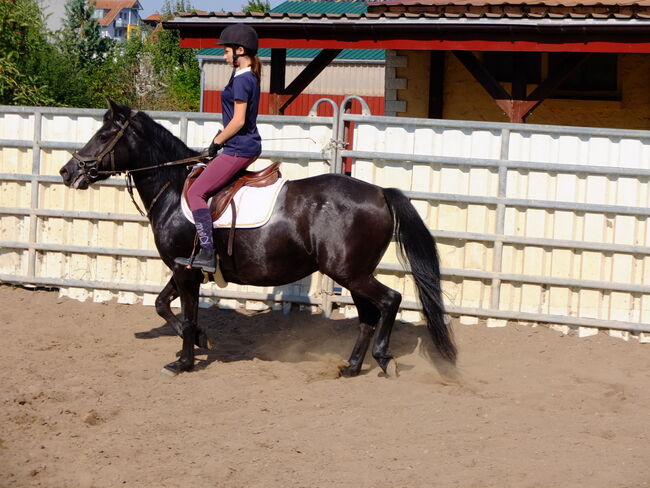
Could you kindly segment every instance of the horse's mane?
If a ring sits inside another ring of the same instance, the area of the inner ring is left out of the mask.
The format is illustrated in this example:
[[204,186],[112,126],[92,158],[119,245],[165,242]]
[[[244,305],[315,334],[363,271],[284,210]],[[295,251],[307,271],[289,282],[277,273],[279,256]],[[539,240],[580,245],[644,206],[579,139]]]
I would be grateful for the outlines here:
[[[142,158],[140,164],[144,166],[162,163],[184,159],[199,154],[190,148],[181,140],[160,124],[154,120],[145,112],[139,111],[133,118],[144,134],[144,139],[140,144],[142,151]],[[187,173],[185,165],[158,168],[153,171],[157,183],[165,184],[168,180],[175,187],[181,189]]]

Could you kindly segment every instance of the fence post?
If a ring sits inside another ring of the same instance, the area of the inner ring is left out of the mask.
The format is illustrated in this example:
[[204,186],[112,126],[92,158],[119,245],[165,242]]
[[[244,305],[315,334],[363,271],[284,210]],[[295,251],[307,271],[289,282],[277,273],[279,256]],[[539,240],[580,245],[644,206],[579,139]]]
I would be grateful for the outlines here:
[[506,207],[505,203],[507,182],[507,176],[509,152],[510,129],[502,129],[501,134],[501,145],[498,172],[498,201],[496,211],[495,237],[493,255],[493,263],[492,270],[495,276],[492,280],[491,287],[491,301],[490,308],[493,310],[498,310],[500,301],[500,293],[503,252],[503,241],[505,230],[505,213]]
[[187,116],[182,116],[180,119],[180,132],[179,136],[182,141],[187,145],[188,120]]
[[[331,104],[333,113],[332,126],[332,135],[330,141],[331,160],[330,165],[330,172],[335,173],[340,164],[339,133],[339,127],[340,113],[337,105],[332,99],[326,98],[321,98],[315,102],[309,112],[309,116],[317,116],[319,105],[324,102]],[[332,312],[333,304],[332,298],[334,283],[332,279],[321,273],[321,288],[320,292],[321,296],[321,306],[323,314],[326,318],[330,318]]]
[[336,139],[340,147],[337,152],[337,157],[334,172],[338,174],[343,174],[343,158],[340,153],[344,149],[347,142],[346,140],[338,140],[345,136],[345,122],[344,117],[347,104],[354,100],[358,101],[361,106],[361,115],[372,115],[369,107],[364,99],[355,95],[351,95],[345,97],[340,104],[339,109],[339,117],[337,131],[336,129],[337,135]]
[[27,272],[28,278],[33,279],[36,273],[36,253],[35,248],[37,237],[38,218],[36,214],[39,204],[39,184],[41,147],[42,114],[39,110],[34,110],[34,127],[32,151],[33,154],[31,178],[31,196],[29,222],[28,255],[28,270]]

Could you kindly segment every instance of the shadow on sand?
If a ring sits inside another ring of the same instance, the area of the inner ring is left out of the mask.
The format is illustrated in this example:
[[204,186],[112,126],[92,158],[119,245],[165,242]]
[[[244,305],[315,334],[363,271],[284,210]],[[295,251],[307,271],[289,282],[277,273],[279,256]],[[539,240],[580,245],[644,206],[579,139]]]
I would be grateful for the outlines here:
[[[342,365],[350,355],[358,334],[358,319],[335,318],[327,319],[323,315],[294,310],[287,314],[277,311],[251,312],[212,308],[199,310],[199,322],[206,331],[213,344],[212,350],[198,349],[197,368],[205,368],[215,361],[232,362],[256,359],[264,361],[280,361],[290,363],[318,360],[323,357],[337,358]],[[418,352],[427,355],[441,375],[448,377],[454,376],[451,366],[441,359],[433,349],[430,336],[425,326],[396,321],[391,338],[391,350],[398,363],[400,357]],[[167,324],[149,330],[135,333],[135,338],[148,339],[176,335],[172,327]],[[365,360],[365,366],[361,374],[365,374],[378,368],[371,355],[372,344]],[[399,368],[403,371],[409,367],[401,364]]]

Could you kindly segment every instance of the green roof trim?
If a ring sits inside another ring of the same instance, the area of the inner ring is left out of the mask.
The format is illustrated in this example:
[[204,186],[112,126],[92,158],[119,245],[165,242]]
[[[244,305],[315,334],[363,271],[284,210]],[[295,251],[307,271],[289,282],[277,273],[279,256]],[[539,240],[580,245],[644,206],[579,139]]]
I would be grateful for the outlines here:
[[324,13],[343,14],[347,13],[356,14],[362,14],[367,12],[367,4],[357,1],[296,1],[290,0],[282,3],[270,10],[271,13]]
[[[345,49],[335,58],[338,60],[378,61],[385,61],[385,50],[379,49]],[[293,49],[289,48],[287,51],[287,58],[302,59],[313,59],[322,49]],[[206,48],[198,50],[197,57],[210,56],[223,56],[223,48]],[[267,58],[271,56],[271,49],[263,48],[259,50],[258,55],[263,58]],[[306,2],[290,2],[293,3],[308,3]]]

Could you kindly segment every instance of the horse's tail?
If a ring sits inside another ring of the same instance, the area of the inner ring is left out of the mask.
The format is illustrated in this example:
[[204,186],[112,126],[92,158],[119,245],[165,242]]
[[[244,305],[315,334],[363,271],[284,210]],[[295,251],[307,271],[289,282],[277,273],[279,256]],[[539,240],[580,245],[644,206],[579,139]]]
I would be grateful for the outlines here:
[[435,241],[410,201],[400,190],[390,188],[384,190],[384,196],[391,210],[395,224],[395,232],[401,254],[407,257],[415,280],[429,331],[435,346],[440,355],[454,364],[456,360],[457,352],[450,329],[444,319],[444,308],[440,280],[440,266]]

